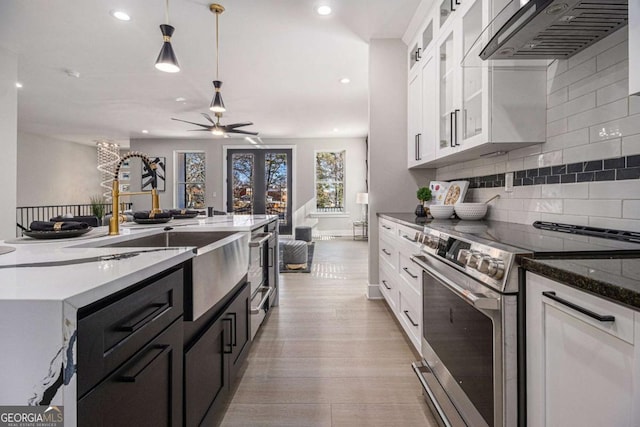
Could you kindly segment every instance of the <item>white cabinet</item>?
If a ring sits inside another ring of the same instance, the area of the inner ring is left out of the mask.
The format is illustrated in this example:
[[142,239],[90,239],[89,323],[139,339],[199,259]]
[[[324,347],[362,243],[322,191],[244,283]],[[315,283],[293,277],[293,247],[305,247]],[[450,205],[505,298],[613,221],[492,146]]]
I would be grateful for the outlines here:
[[[537,62],[533,67],[501,61],[483,62],[476,58],[482,44],[476,42],[483,30],[490,22],[501,0],[469,0],[462,2],[445,0],[433,6],[440,17],[440,27],[434,33],[435,44],[433,57],[435,74],[421,81],[423,99],[428,96],[437,98],[433,110],[423,107],[421,111],[424,147],[428,147],[424,133],[424,129],[435,129],[435,152],[433,157],[422,154],[422,161],[417,160],[418,154],[412,158],[411,153],[420,153],[417,149],[410,150],[409,167],[436,167],[477,158],[482,155],[491,154],[545,141],[546,117],[546,67]],[[416,131],[419,104],[410,93],[409,130],[409,144],[418,147]],[[410,86],[418,87],[416,66],[409,73]]]
[[435,159],[435,102],[434,93],[430,90],[435,77],[435,63],[433,55],[434,48],[431,44],[433,32],[433,24],[430,20],[428,24],[422,32],[417,43],[421,44],[419,59],[410,73],[408,89],[408,109],[407,113],[408,123],[408,136],[407,147],[409,168],[418,166]]
[[421,245],[412,241],[415,237],[417,230],[380,217],[379,242],[379,287],[382,295],[417,351],[420,353],[422,324],[422,300],[421,269],[410,260],[411,255],[418,253]]
[[[640,313],[584,292],[528,272],[526,279],[527,411],[527,421],[529,427],[546,426],[580,427],[591,426],[626,426],[631,427],[640,425],[638,410],[634,408],[640,400],[640,352],[638,342],[640,338]],[[597,320],[592,314],[614,317]]]
[[628,35],[629,41],[628,45],[629,53],[629,95],[640,95],[640,2],[634,0],[629,2],[629,16]]

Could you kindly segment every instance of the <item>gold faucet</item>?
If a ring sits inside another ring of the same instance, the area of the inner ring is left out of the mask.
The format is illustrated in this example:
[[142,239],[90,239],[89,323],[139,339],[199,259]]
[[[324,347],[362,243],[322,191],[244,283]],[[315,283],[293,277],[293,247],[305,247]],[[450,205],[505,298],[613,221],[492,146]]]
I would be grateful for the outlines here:
[[[156,171],[157,165],[149,159],[147,155],[139,152],[131,152],[121,158],[116,166],[115,175],[112,186],[112,216],[109,222],[109,235],[119,235],[120,211],[120,205],[119,200],[120,196],[151,194],[152,200],[152,204],[151,215],[162,212],[159,206],[159,198],[157,190]],[[118,179],[121,165],[127,160],[134,157],[138,157],[142,160],[153,175],[152,186],[152,191],[128,192],[119,192],[119,181]]]

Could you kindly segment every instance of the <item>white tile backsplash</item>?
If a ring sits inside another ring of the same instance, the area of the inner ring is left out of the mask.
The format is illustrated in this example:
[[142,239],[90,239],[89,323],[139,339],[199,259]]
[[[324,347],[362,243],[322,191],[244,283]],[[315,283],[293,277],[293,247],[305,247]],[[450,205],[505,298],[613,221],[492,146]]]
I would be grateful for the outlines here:
[[[496,159],[478,159],[438,169],[437,179],[449,179],[488,175],[512,171],[630,155],[640,154],[640,97],[628,97],[628,57],[627,31],[626,27],[567,60],[556,60],[549,65],[547,73],[547,138],[546,143],[520,148]],[[498,193],[502,197],[491,203],[488,215],[491,219],[529,224],[538,220],[640,231],[640,179],[631,180],[521,186],[514,187],[513,192],[506,193],[503,188],[471,189],[467,196],[467,201],[484,201]]]

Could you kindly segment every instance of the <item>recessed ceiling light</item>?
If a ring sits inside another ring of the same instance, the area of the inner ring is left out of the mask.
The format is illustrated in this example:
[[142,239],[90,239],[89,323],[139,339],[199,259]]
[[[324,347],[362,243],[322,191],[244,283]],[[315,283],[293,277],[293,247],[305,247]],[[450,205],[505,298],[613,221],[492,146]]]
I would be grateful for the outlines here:
[[22,88],[23,86],[23,84],[19,82],[16,82],[15,86],[17,87],[15,88]]
[[186,98],[182,97],[178,97],[174,100],[177,102],[182,102],[186,101]]
[[149,131],[145,129],[141,131],[143,134],[148,134],[149,132]]
[[339,132],[339,129],[337,128],[333,128],[333,132]]
[[340,79],[340,83],[345,84],[346,84],[350,83],[350,79],[346,77]]
[[326,5],[321,5],[316,8],[316,12],[320,15],[325,16],[331,14],[332,10],[330,6]]
[[111,10],[110,13],[113,17],[121,21],[130,21],[131,17],[125,12],[120,10]]

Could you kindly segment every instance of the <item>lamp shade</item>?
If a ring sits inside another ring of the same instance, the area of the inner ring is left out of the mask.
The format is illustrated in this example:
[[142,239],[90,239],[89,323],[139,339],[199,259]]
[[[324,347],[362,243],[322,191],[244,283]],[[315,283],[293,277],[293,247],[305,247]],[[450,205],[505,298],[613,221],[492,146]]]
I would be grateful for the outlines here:
[[221,88],[222,82],[216,79],[213,83],[215,90],[215,94],[210,106],[210,110],[217,113],[221,113],[226,111],[221,95]]
[[163,23],[160,27],[164,41],[162,47],[155,64],[155,67],[159,70],[172,73],[179,72],[180,69],[177,58],[173,50],[170,40],[175,29],[171,26]]
[[357,193],[356,196],[356,203],[359,204],[368,204],[368,193]]

